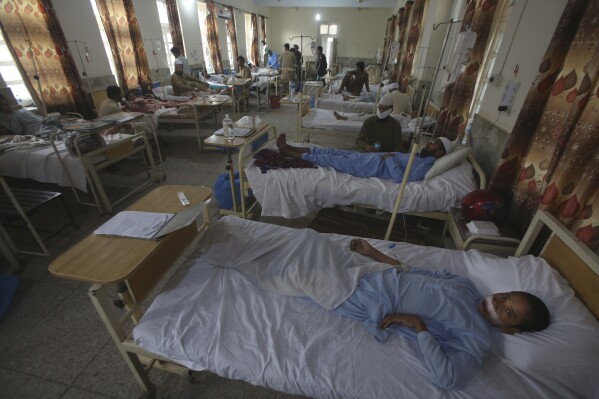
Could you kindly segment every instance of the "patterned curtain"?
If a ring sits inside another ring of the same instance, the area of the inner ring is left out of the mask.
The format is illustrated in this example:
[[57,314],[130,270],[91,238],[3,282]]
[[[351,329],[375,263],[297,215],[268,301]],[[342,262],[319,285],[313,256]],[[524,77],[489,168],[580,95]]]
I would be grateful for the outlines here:
[[399,53],[398,52],[393,74],[394,76],[393,82],[399,82],[399,67],[402,62],[404,51],[404,45],[406,34],[406,29],[408,24],[409,18],[409,12],[411,8],[413,2],[407,2],[411,4],[399,9],[398,18],[397,20],[399,33],[398,41],[400,45]]
[[[166,0],[166,6],[170,32],[171,38],[174,46],[176,46],[179,48],[182,55],[185,55],[183,38],[181,30],[181,26],[179,16],[176,0]],[[165,49],[168,51],[169,49]]]
[[446,136],[451,139],[455,139],[460,131],[464,130],[478,75],[483,59],[497,4],[497,0],[467,0],[461,31],[465,31],[468,26],[478,34],[473,48],[470,60],[464,72],[459,75],[455,81],[446,87],[435,129],[435,136]]
[[599,27],[596,22],[599,18],[599,1],[569,0],[539,69],[539,77],[529,92],[509,140],[502,155],[502,163],[498,166],[490,187],[504,194],[511,194],[509,212],[510,219],[523,231],[527,228],[538,206],[552,213],[580,239],[595,250],[599,245]]
[[251,48],[251,53],[252,57],[251,57],[254,62],[254,64],[259,65],[260,56],[258,42],[259,42],[258,37],[258,32],[257,15],[254,13],[252,13],[251,16],[252,39]]
[[265,16],[260,16],[261,28],[262,36],[262,40],[266,42],[266,25],[265,20],[266,20]]
[[51,0],[7,0],[0,2],[2,9],[0,16],[0,27],[8,48],[23,78],[30,89],[32,97],[39,103],[40,97],[47,112],[58,112],[62,113],[76,111],[88,118],[94,117],[93,107],[89,95],[85,93],[74,61],[69,51],[64,34],[56,16]]
[[208,46],[209,48],[212,61],[216,74],[223,74],[223,69],[221,55],[218,37],[218,29],[216,21],[216,9],[214,1],[209,1],[206,3],[208,14],[207,12],[206,21]]
[[398,82],[403,90],[407,90],[407,87],[411,78],[412,67],[417,48],[417,45],[421,28],[425,0],[415,0],[411,11],[410,26],[405,47],[402,63],[398,78]]
[[231,18],[226,21],[226,25],[229,35],[230,41],[232,46],[233,58],[230,62],[232,69],[235,69],[234,65],[237,61],[238,55],[238,46],[236,32],[235,13],[235,9],[231,6],[227,6],[231,13]]
[[95,0],[98,8],[112,52],[116,65],[119,83],[123,91],[131,90],[140,86],[145,93],[150,89],[151,82],[148,61],[135,12],[133,7],[132,0]]

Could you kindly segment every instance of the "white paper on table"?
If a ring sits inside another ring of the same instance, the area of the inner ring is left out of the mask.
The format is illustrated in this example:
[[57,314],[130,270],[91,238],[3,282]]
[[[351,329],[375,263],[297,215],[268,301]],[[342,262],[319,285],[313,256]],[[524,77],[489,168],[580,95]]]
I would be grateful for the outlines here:
[[97,234],[119,236],[148,239],[153,239],[158,232],[176,215],[169,213],[142,212],[138,211],[123,211],[116,215],[93,232]]
[[492,222],[488,221],[471,221],[466,225],[471,233],[476,234],[496,236],[500,235],[498,227]]

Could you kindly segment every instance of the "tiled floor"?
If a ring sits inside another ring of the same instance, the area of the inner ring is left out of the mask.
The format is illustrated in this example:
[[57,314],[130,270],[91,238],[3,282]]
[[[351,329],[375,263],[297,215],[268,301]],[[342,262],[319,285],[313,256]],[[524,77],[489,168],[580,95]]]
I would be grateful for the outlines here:
[[[49,259],[29,257],[23,259],[23,270],[20,276],[19,290],[8,313],[0,323],[0,398],[69,398],[136,398],[140,391],[95,311],[87,295],[88,285],[54,277],[48,271]],[[167,179],[163,184],[182,184],[211,186],[217,176],[224,172],[225,156],[221,151],[198,152],[196,138],[190,130],[177,129],[169,132],[162,131],[163,150],[167,157],[165,164]],[[153,370],[150,377],[157,387],[157,398],[293,398],[288,395],[236,381],[227,380],[205,372],[195,374],[193,384],[184,376]],[[62,189],[79,225],[77,229],[69,228],[49,242],[49,250],[56,256],[87,235],[109,217],[98,213],[95,209],[77,204],[69,189]],[[276,125],[280,132],[295,133],[295,106],[284,106],[258,114],[263,120]],[[354,137],[324,134],[313,137],[313,142],[345,148],[352,148]],[[311,219],[307,218],[292,222],[276,218],[268,218],[268,222],[288,225],[305,226]],[[117,207],[116,211],[122,210],[143,194],[139,194]],[[43,186],[56,191],[56,186]]]

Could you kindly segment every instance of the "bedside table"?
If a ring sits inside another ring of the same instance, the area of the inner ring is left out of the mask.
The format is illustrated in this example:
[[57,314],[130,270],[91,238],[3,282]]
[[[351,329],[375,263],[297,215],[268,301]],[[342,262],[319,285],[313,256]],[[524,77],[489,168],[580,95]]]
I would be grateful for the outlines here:
[[505,223],[498,225],[500,236],[495,236],[475,234],[471,233],[466,225],[467,222],[462,213],[460,206],[450,208],[448,215],[448,228],[457,250],[465,250],[474,249],[500,256],[513,256],[520,243],[521,239],[517,232]]

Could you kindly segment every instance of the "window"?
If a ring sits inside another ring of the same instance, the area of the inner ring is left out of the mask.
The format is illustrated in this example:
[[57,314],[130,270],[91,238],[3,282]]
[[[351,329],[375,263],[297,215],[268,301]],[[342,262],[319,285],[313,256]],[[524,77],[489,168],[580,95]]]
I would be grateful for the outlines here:
[[338,25],[336,24],[321,24],[320,27],[320,34],[323,35],[331,35],[336,36],[338,33]]
[[93,10],[100,32],[102,40],[108,59],[110,66],[111,71],[118,83],[120,79],[119,75],[117,74],[117,70],[112,51],[109,43],[107,37],[99,12],[97,7],[96,0],[90,0]]
[[206,4],[202,2],[198,2],[197,4],[200,33],[202,45],[203,53],[203,57],[205,61],[206,71],[209,73],[214,73],[214,67],[212,63],[212,59],[210,54],[210,50],[208,46],[207,35],[206,19],[207,13],[207,9]]
[[159,50],[160,44],[155,42],[156,49],[155,50],[162,54],[166,54],[166,62],[170,69],[171,73],[174,72],[174,68],[173,64],[174,60],[171,60],[171,55],[170,50],[173,46],[172,38],[170,32],[170,28],[165,0],[157,0],[157,5],[159,17],[162,33],[162,41],[165,47],[165,52],[160,52]]
[[227,50],[229,62],[230,62],[231,70],[232,70],[236,67],[234,67],[236,60],[234,60],[233,55],[233,50],[231,41],[230,36],[227,29],[226,39],[227,43]]
[[32,98],[25,84],[5,42],[2,36],[0,36],[0,75],[11,90],[14,96],[22,105],[27,106],[32,105]]

